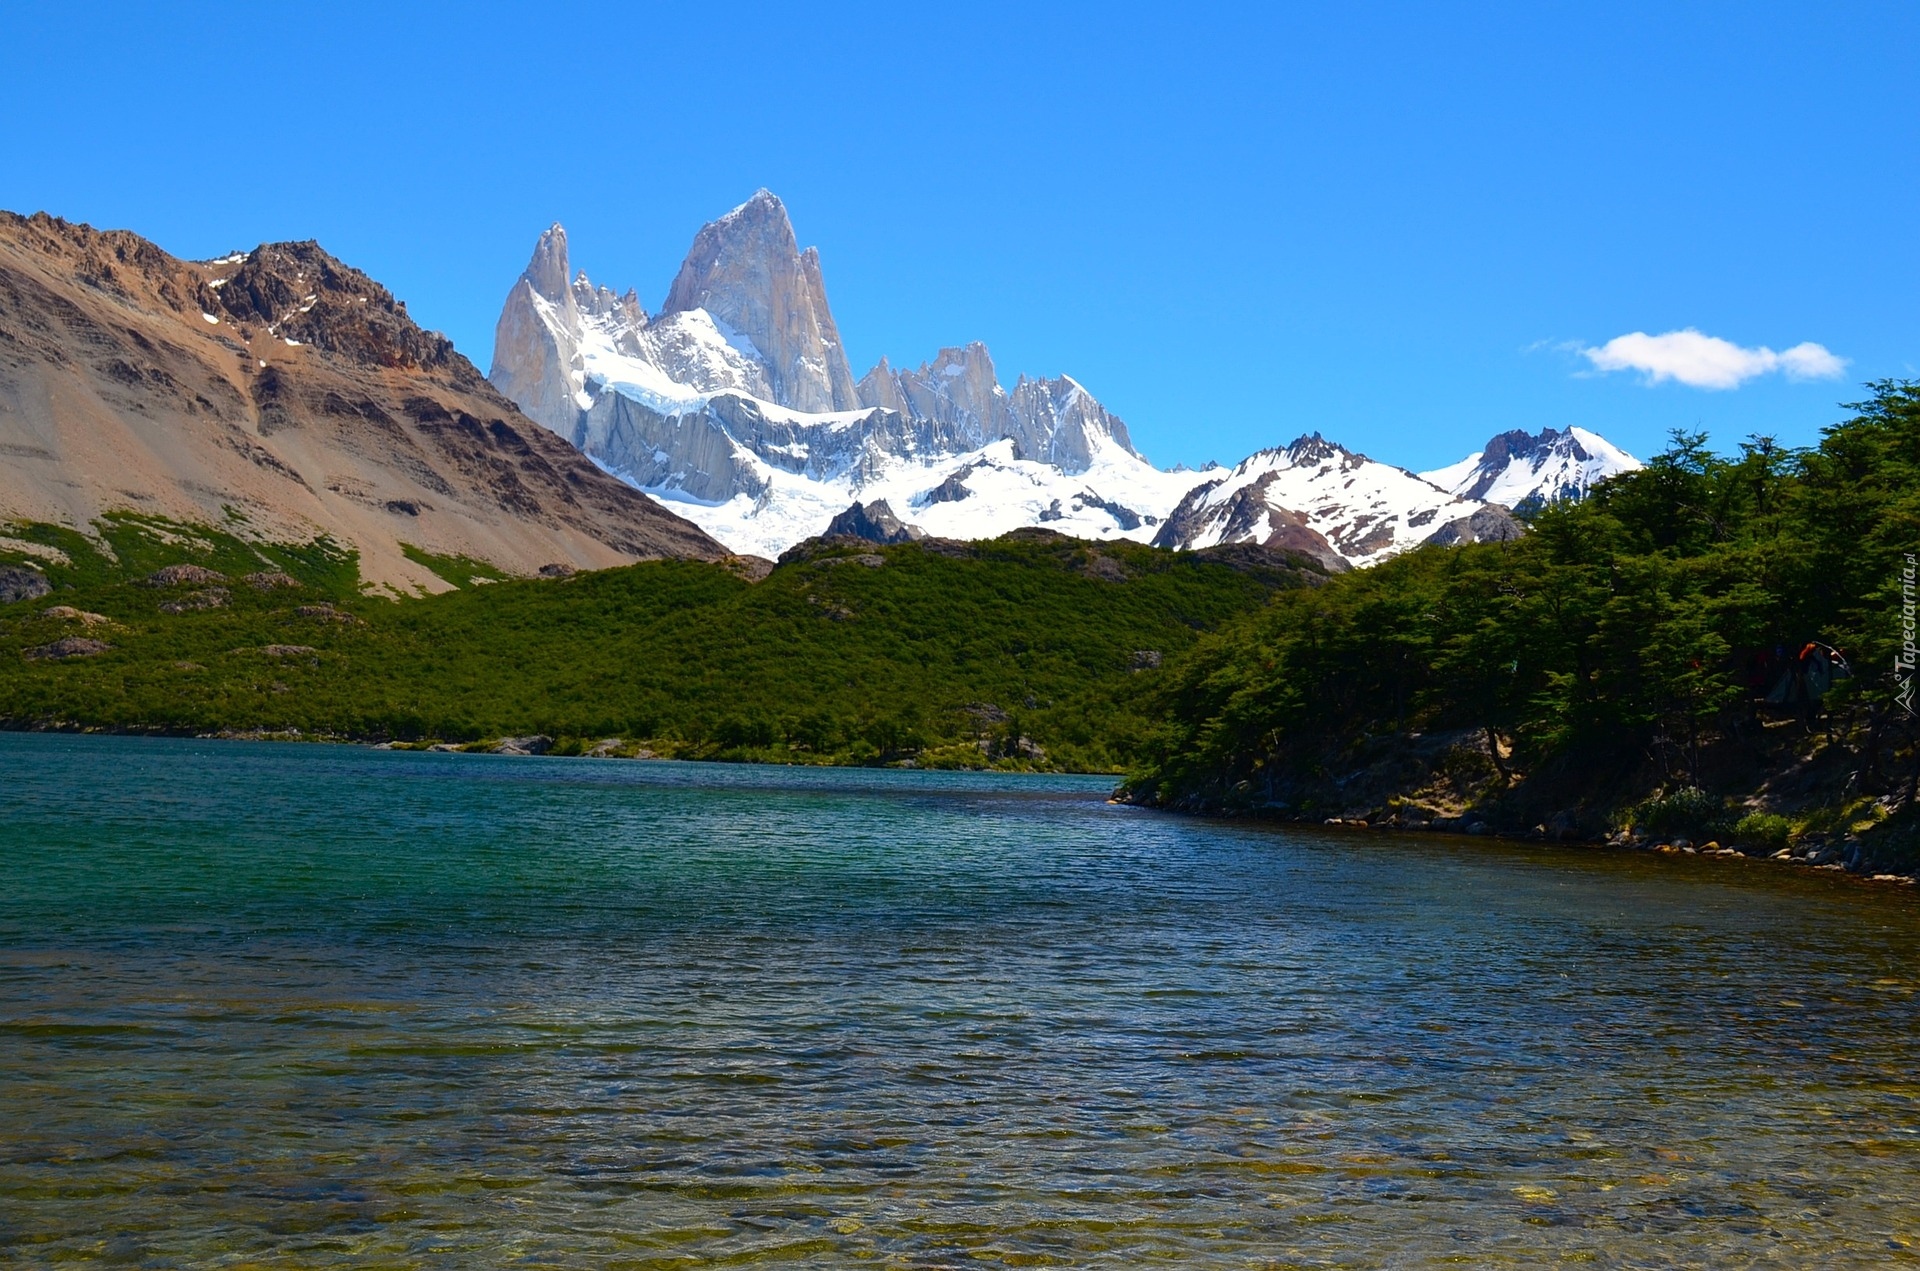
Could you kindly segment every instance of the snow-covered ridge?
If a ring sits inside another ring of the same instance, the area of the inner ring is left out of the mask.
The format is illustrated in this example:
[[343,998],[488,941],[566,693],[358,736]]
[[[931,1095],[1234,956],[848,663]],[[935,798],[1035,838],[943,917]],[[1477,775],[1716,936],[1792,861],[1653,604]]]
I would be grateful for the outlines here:
[[1219,479],[1198,486],[1184,497],[1153,541],[1166,547],[1203,548],[1226,542],[1258,542],[1306,552],[1331,564],[1364,565],[1404,551],[1451,527],[1455,538],[1510,537],[1517,529],[1474,528],[1472,519],[1480,516],[1483,527],[1501,526],[1504,518],[1481,501],[1461,499],[1406,470],[1352,452],[1313,433],[1285,447],[1256,452]]
[[1250,540],[1316,555],[1335,568],[1370,563],[1426,541],[1505,537],[1519,531],[1496,502],[1584,493],[1594,480],[1638,463],[1585,430],[1497,437],[1479,455],[1423,477],[1311,436],[1250,457],[1231,470],[1160,471],[1137,452],[1124,423],[1072,377],[1018,378],[1010,391],[1001,385],[987,349],[979,342],[946,349],[914,369],[896,369],[884,359],[857,381],[849,374],[815,251],[799,249],[780,201],[765,190],[699,232],[659,314],[649,317],[633,290],[621,295],[570,272],[565,231],[557,224],[542,235],[499,320],[491,379],[533,419],[570,440],[603,468],[661,500],[736,551],[772,556],[821,531],[851,504],[883,499],[906,520],[942,538],[985,538],[1035,524],[1087,539],[1125,538],[1187,549]]
[[1549,428],[1536,435],[1514,430],[1494,437],[1483,450],[1446,467],[1420,474],[1427,481],[1460,497],[1498,503],[1514,509],[1538,503],[1581,498],[1602,478],[1642,467],[1641,461],[1588,430],[1574,426],[1563,432]]

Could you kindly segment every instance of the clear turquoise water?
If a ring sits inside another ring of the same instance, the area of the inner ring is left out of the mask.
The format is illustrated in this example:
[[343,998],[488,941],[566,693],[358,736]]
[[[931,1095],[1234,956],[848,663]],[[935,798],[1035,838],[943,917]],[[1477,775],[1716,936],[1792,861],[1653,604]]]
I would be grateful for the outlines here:
[[19,1265],[688,1267],[742,1263],[823,1266],[1886,1266],[1915,1261],[1920,1232],[1920,1041],[1915,1038],[1920,922],[1913,897],[1757,866],[1187,821],[1105,804],[1103,780],[490,758],[271,745],[0,735],[0,1258]]

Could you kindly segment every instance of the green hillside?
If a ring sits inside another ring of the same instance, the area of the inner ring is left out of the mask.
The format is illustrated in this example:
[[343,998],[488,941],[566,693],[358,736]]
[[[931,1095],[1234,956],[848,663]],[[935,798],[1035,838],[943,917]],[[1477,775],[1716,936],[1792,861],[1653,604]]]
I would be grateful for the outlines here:
[[323,541],[295,548],[255,544],[226,531],[120,516],[95,527],[95,538],[46,526],[11,526],[0,561],[39,560],[55,589],[49,596],[0,606],[0,718],[8,726],[287,733],[378,740],[467,742],[544,733],[565,753],[610,737],[669,756],[811,762],[981,764],[1115,771],[1130,761],[1150,723],[1141,705],[1160,668],[1207,631],[1321,575],[1280,561],[1163,552],[1131,543],[1092,545],[1033,530],[984,544],[827,545],[754,583],[717,565],[661,561],[558,579],[506,580],[472,561],[418,557],[458,591],[399,601],[362,595],[352,559]]

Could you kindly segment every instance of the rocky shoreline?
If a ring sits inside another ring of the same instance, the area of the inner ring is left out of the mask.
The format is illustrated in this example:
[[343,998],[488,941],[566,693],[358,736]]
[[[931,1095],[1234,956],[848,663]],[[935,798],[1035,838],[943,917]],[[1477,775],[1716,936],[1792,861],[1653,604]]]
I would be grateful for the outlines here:
[[1920,885],[1920,872],[1887,871],[1875,862],[1871,849],[1858,836],[1811,834],[1791,846],[1774,850],[1746,845],[1724,844],[1714,839],[1696,845],[1691,839],[1619,832],[1598,838],[1558,834],[1541,827],[1525,833],[1500,832],[1474,817],[1443,817],[1425,821],[1333,817],[1305,823],[1394,832],[1435,833],[1488,838],[1512,842],[1554,842],[1568,845],[1794,866],[1847,875],[1860,881],[1907,886]]

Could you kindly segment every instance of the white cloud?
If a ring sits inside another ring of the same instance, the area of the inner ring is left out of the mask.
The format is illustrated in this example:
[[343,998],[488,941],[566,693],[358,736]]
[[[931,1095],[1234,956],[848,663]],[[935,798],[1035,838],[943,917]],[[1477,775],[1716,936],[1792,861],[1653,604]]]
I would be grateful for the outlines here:
[[1597,347],[1582,347],[1579,351],[1601,372],[1628,370],[1642,372],[1649,384],[1672,380],[1697,388],[1722,390],[1735,388],[1750,379],[1776,371],[1797,380],[1839,377],[1847,363],[1818,343],[1804,342],[1780,352],[1764,347],[1747,348],[1691,328],[1654,335],[1638,332],[1618,336]]

